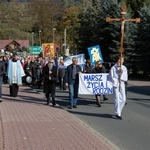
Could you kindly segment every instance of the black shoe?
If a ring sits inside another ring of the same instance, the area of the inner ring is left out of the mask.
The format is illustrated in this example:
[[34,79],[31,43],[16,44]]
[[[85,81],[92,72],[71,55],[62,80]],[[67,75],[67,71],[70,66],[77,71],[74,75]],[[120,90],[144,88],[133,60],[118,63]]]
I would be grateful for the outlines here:
[[71,109],[73,109],[73,106],[68,107]]
[[52,105],[55,106],[57,104],[55,103]]
[[96,103],[98,106],[99,107],[101,107],[101,105],[97,100]]
[[117,115],[116,116],[117,119],[122,120],[122,117]]
[[55,106],[56,104],[55,99],[52,99],[52,106]]
[[77,105],[74,105],[73,108],[77,108]]
[[10,96],[14,97],[18,97],[17,96],[16,94],[14,94]]
[[108,98],[104,97],[103,101],[109,100],[108,99]]
[[50,102],[50,98],[47,98],[47,104],[48,106]]
[[101,104],[98,104],[98,107],[101,107]]

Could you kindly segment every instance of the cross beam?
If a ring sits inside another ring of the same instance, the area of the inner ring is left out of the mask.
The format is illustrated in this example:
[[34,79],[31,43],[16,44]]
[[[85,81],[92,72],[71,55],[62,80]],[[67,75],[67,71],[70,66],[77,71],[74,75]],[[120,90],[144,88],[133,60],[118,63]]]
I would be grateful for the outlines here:
[[140,18],[131,19],[125,18],[126,12],[126,5],[122,5],[121,10],[122,8],[121,14],[121,18],[114,18],[106,17],[106,22],[116,21],[121,22],[121,34],[120,47],[119,51],[121,54],[121,56],[124,51],[123,45],[124,37],[124,28],[125,22],[134,22],[139,23],[140,22]]
[[[121,18],[114,18],[106,17],[106,22],[116,21],[121,22],[121,34],[120,47],[119,51],[121,55],[120,58],[121,56],[120,63],[120,71],[121,73],[122,68],[121,70],[122,60],[122,54],[124,51],[123,45],[124,37],[124,28],[125,22],[134,22],[139,23],[140,22],[140,18],[131,19],[127,19],[125,18],[126,12],[126,5],[122,5],[121,10],[122,8],[121,14]],[[121,75],[120,73],[119,79],[119,91],[121,91],[121,84],[120,79]]]

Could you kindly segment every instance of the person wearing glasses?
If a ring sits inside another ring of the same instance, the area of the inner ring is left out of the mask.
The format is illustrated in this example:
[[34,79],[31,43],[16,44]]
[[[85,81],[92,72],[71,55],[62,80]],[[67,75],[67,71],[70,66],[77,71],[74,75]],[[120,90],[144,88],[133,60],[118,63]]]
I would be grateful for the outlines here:
[[83,70],[83,73],[92,73],[93,66],[91,64],[90,59],[87,59],[85,63],[85,66]]
[[55,84],[56,84],[55,80],[57,76],[57,68],[58,67],[54,66],[54,60],[52,59],[50,59],[46,65],[46,66],[43,67],[43,72],[42,72],[44,79],[44,92],[47,99],[47,105],[49,105],[50,101],[50,95],[51,93],[52,101],[52,105],[54,106],[56,105],[55,98],[55,93],[56,89]]
[[[94,68],[93,67],[92,73],[106,73],[106,69],[105,68],[100,61],[97,61]],[[95,96],[96,100],[96,104],[99,106],[97,107],[101,107],[100,101],[100,97],[101,95],[100,94],[96,94]],[[109,99],[104,95],[103,94],[103,99],[104,101]]]

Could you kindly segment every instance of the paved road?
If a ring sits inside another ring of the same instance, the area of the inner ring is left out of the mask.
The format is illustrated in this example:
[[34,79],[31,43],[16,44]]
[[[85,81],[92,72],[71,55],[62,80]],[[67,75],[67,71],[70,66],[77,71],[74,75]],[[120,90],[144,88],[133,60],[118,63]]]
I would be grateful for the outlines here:
[[[149,150],[150,146],[150,141],[149,143],[150,135],[149,129],[150,123],[150,113],[149,109],[150,95],[150,82],[140,82],[130,81],[128,88],[128,103],[125,107],[123,113],[123,120],[116,120],[113,116],[113,102],[111,96],[109,95],[109,100],[104,102],[103,103],[101,108],[96,106],[94,96],[86,96],[80,95],[79,100],[79,108],[72,110],[68,109],[69,105],[68,98],[68,91],[57,91],[57,101],[58,105],[54,108],[45,106],[45,99],[43,95],[42,90],[33,90],[28,87],[20,87],[19,94],[17,98],[13,98],[9,96],[8,86],[6,85],[3,86],[3,92],[6,94],[3,94],[4,101],[0,105],[0,149],[11,150],[21,150],[28,149],[26,150],[37,149],[54,150],[58,149],[62,150],[73,149],[71,150],[84,149],[88,150],[98,149],[102,150],[103,149],[118,149],[117,146],[122,150]],[[66,109],[70,114],[65,111]],[[38,91],[41,95],[36,92]],[[91,126],[92,128],[88,127]],[[97,132],[93,131],[96,130]],[[100,134],[96,133],[99,132]],[[112,143],[108,142],[111,141]]]
[[114,117],[113,103],[111,95],[108,96],[109,100],[104,102],[102,102],[102,107],[100,108],[96,106],[94,96],[80,95],[79,98],[78,109],[75,109],[71,110],[67,107],[69,107],[68,96],[68,92],[66,91],[57,91],[57,103],[69,112],[73,114],[90,126],[120,148],[122,150],[149,150],[150,148],[150,141],[149,143],[150,137],[150,86],[150,82],[129,81],[128,90],[127,102],[128,102],[123,111],[123,121],[117,120]]
[[46,102],[45,97],[29,87],[23,86],[19,86],[19,92],[17,97],[10,97],[8,85],[3,85],[3,101],[0,105],[0,150],[118,150],[118,148],[108,140],[102,136],[97,132],[88,126],[82,121],[70,113],[64,110],[61,106],[57,105],[53,108],[51,103],[50,106],[45,105]]

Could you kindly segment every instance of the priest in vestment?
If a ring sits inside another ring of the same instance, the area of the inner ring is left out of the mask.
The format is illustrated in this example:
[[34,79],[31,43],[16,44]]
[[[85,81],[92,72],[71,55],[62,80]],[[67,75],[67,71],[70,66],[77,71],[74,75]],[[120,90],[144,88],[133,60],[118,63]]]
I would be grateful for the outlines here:
[[10,86],[9,85],[10,89],[10,96],[15,97],[17,96],[19,88],[19,85],[22,85],[22,77],[26,75],[25,74],[22,66],[20,60],[19,60],[17,55],[14,55],[12,59],[9,60],[8,65],[7,73],[8,77],[8,82]]

